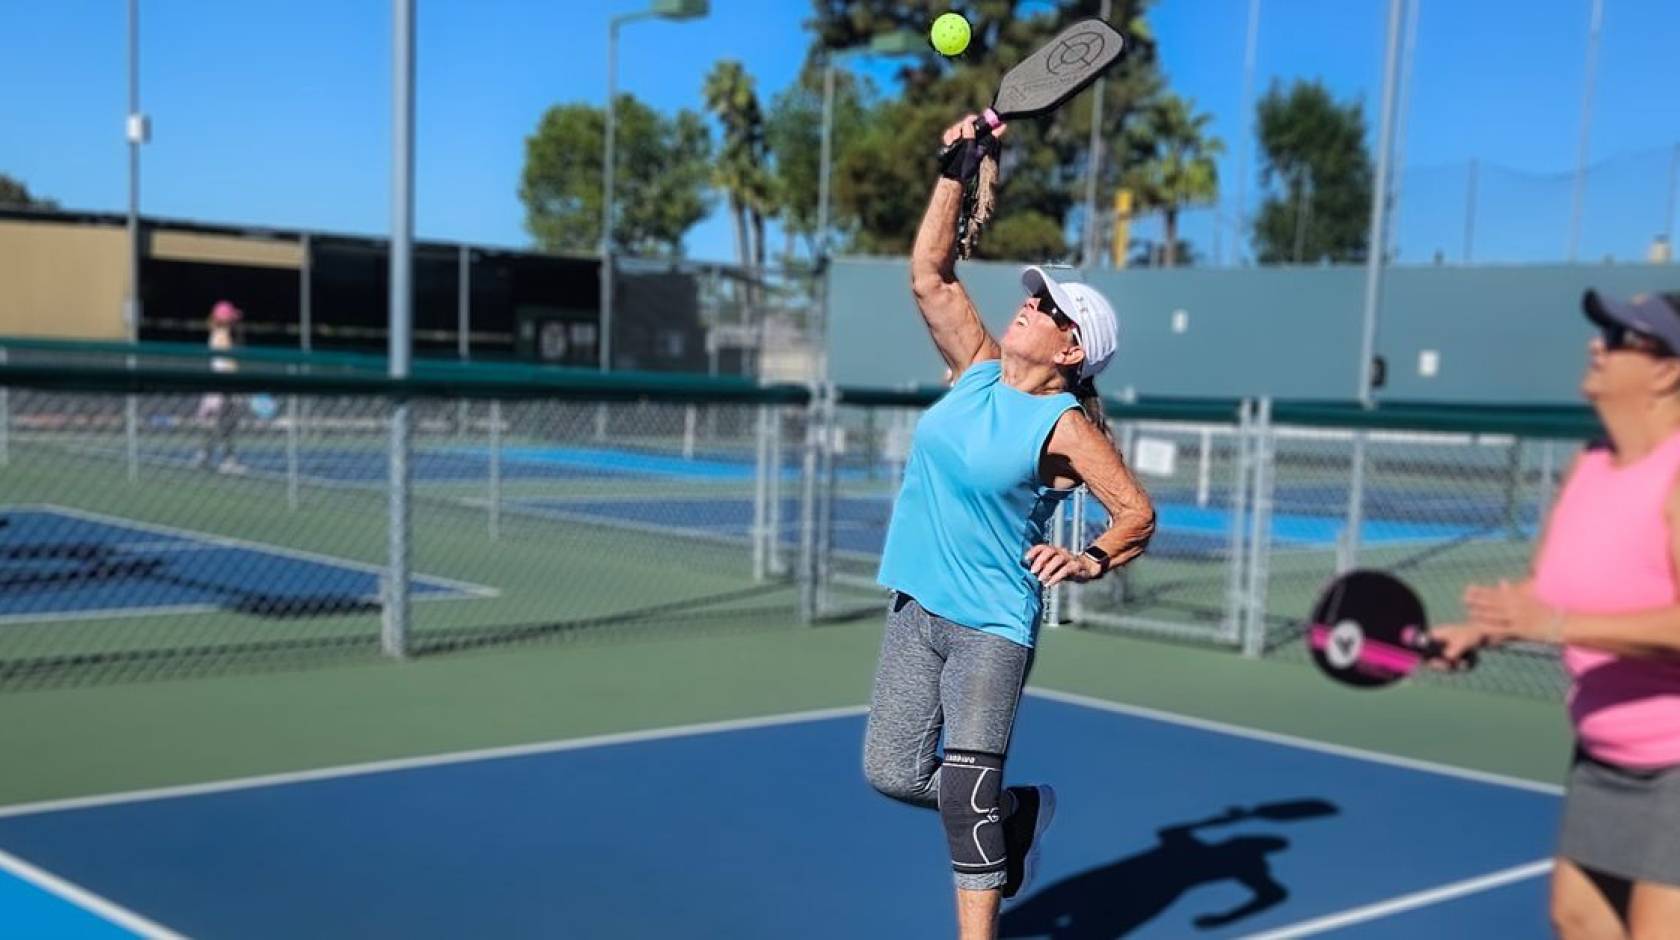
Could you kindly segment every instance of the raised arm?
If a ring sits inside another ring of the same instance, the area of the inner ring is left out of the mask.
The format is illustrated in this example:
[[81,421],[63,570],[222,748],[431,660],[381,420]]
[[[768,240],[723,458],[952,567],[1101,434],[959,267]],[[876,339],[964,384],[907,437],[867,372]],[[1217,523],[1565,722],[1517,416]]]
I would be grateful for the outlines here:
[[[955,274],[957,232],[956,222],[963,198],[963,183],[943,176],[936,183],[910,255],[911,292],[938,350],[955,377],[960,375],[973,363],[1001,356],[997,341],[988,333],[970,297]],[[943,142],[948,146],[959,137],[973,138],[976,120],[972,116],[946,130]],[[993,133],[1001,136],[1002,127]]]

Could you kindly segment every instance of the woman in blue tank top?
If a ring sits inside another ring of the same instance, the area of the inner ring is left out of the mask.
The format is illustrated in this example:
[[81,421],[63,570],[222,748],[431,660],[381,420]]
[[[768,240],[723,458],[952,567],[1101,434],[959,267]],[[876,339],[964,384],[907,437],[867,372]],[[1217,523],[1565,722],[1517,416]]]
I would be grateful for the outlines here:
[[[911,255],[912,293],[936,347],[950,369],[951,388],[919,421],[888,531],[878,580],[893,592],[874,688],[865,745],[865,772],[873,787],[896,800],[939,810],[948,837],[956,882],[960,936],[994,938],[1001,901],[1019,894],[1028,882],[1056,804],[1048,785],[1002,787],[1003,769],[1019,697],[1032,661],[1044,589],[1064,580],[1089,581],[1141,555],[1154,529],[1154,508],[1113,445],[1092,380],[1114,353],[1119,327],[1109,302],[1087,284],[1059,282],[1035,266],[1021,276],[1026,295],[1000,340],[988,332],[955,272],[956,217],[976,165],[973,116],[945,131],[947,154]],[[1112,525],[1078,555],[1049,544],[1046,527],[1060,501],[1084,484],[1108,510]]]

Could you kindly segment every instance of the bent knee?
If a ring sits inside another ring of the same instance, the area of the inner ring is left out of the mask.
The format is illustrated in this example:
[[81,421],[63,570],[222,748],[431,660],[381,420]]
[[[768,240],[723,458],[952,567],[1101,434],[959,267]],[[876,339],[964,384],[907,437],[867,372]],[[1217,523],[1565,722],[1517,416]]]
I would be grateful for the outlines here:
[[933,789],[931,777],[920,777],[912,771],[892,769],[889,765],[872,762],[866,759],[864,766],[866,780],[872,788],[883,795],[898,801],[931,808],[937,805],[937,797]]

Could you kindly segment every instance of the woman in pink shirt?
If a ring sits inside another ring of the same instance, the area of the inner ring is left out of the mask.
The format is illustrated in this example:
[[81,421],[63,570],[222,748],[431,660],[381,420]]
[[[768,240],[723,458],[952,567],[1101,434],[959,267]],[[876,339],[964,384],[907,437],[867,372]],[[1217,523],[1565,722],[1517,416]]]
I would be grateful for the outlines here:
[[1567,703],[1577,740],[1552,883],[1551,916],[1563,938],[1680,938],[1680,577],[1680,294],[1642,294],[1622,303],[1588,291],[1584,311],[1603,333],[1593,339],[1582,389],[1607,431],[1607,440],[1591,445],[1576,458],[1546,524],[1529,581],[1471,586],[1464,596],[1469,623],[1439,628],[1447,647],[1439,665],[1451,665],[1471,649],[1516,640],[1558,644],[1572,682]]

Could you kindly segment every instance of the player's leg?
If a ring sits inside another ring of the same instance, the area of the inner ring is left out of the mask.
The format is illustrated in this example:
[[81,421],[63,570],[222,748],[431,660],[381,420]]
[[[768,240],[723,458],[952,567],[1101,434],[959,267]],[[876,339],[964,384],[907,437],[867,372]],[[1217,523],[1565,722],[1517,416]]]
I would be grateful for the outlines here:
[[865,777],[876,790],[897,800],[930,809],[937,806],[938,743],[942,726],[940,679],[945,660],[929,644],[930,617],[910,596],[897,593],[890,603],[873,689],[864,748]]
[[1629,932],[1632,940],[1680,940],[1680,886],[1639,880],[1632,888],[1628,912]]
[[1551,921],[1561,940],[1625,940],[1628,936],[1619,913],[1628,900],[1628,886],[1625,881],[1590,871],[1565,858],[1556,859],[1552,878],[1550,908]]
[[1001,637],[933,618],[936,648],[943,649],[947,659],[940,686],[946,724],[945,759],[940,771],[939,790],[940,811],[950,845],[956,884],[960,937],[985,938],[995,936],[996,920],[1005,885],[1010,881],[1011,848],[1024,851],[1027,846],[1010,846],[1005,824],[1016,802],[1003,787],[1004,766],[1021,693],[1032,659],[1032,651]]
[[220,469],[232,472],[244,469],[238,462],[235,450],[235,437],[240,420],[239,410],[242,406],[235,396],[229,395],[226,400],[216,422],[216,437],[222,453],[222,459],[219,465]]

